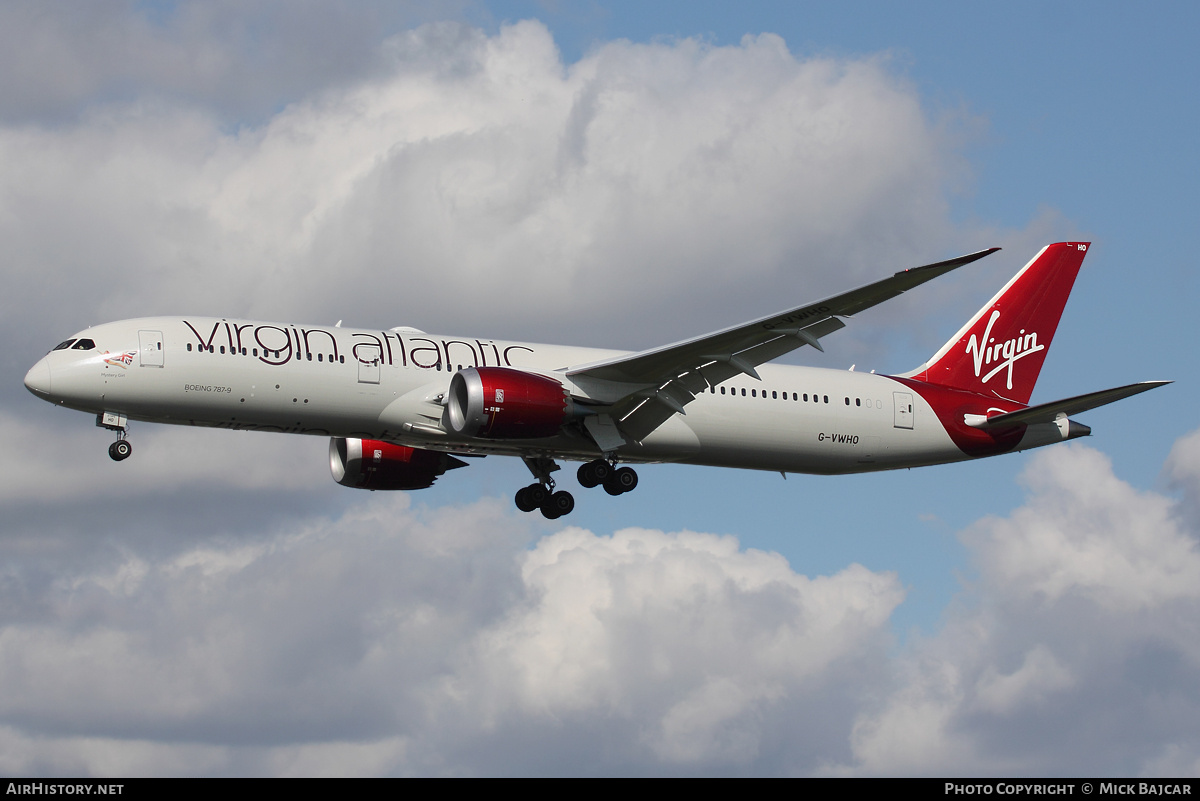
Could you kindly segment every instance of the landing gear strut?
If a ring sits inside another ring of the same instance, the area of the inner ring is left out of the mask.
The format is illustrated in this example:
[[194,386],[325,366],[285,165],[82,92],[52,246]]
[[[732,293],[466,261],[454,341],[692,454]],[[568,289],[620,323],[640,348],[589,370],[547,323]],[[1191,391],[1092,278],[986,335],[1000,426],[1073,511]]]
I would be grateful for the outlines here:
[[586,488],[602,485],[607,493],[614,496],[633,490],[637,486],[638,478],[636,473],[632,468],[626,467],[616,468],[614,463],[604,459],[599,459],[586,463],[579,468],[577,476],[580,484]]
[[515,500],[518,508],[524,512],[531,512],[536,509],[540,509],[543,516],[552,520],[570,513],[574,508],[574,498],[568,491],[554,491],[555,483],[549,474],[560,469],[553,459],[546,457],[524,457],[524,462],[538,481],[521,489],[516,494]]

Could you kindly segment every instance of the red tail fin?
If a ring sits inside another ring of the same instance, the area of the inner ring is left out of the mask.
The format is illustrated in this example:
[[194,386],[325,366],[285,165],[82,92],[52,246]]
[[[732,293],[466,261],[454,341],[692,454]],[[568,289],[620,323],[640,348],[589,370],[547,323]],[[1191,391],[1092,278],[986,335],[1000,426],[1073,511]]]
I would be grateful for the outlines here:
[[993,395],[1024,404],[1028,402],[1077,274],[1090,243],[1069,242],[1049,245],[1032,260],[948,342],[923,366],[909,375],[923,381]]

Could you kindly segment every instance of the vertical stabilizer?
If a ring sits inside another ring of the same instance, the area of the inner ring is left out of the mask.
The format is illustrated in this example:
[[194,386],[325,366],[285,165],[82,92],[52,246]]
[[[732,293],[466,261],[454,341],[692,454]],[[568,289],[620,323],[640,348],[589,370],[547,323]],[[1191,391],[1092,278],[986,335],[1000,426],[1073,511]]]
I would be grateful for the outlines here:
[[908,375],[922,381],[992,395],[1024,404],[1028,403],[1070,292],[1090,243],[1068,242],[1049,245],[1040,252],[986,305],[924,365]]

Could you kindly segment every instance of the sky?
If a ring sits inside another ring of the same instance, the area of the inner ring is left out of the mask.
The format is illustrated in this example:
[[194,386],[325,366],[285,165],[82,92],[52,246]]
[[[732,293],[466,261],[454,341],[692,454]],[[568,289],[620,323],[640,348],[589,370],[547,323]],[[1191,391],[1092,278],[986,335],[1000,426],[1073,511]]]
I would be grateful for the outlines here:
[[[0,394],[0,771],[9,776],[254,775],[1197,775],[1200,771],[1200,448],[1190,323],[1199,288],[1189,242],[1197,221],[1197,9],[1191,4],[1013,4],[496,2],[34,3],[0,4],[0,301],[5,381]],[[722,328],[919,265],[997,245],[1003,251],[861,315],[794,363],[897,374],[921,363],[1044,244],[1066,239],[1093,242],[1032,400],[1041,402],[1141,380],[1174,379],[1171,386],[1081,415],[1091,439],[967,464],[858,476],[816,477],[663,465],[640,468],[638,490],[618,498],[578,489],[576,512],[555,522],[515,511],[511,495],[530,478],[521,462],[489,456],[417,493],[361,493],[332,483],[324,439],[134,425],[134,458],[116,465],[106,455],[110,434],[27,393],[20,378],[53,345],[91,324],[146,315],[194,314],[389,328],[639,350]]]

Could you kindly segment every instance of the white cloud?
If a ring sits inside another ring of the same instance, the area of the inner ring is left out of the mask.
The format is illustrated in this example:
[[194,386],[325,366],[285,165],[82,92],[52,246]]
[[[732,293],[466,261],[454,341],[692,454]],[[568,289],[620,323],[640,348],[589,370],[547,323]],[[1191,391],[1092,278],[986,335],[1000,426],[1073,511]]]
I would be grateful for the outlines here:
[[[963,168],[956,144],[940,122],[929,120],[916,93],[881,60],[796,59],[778,36],[748,37],[736,46],[716,47],[692,40],[646,44],[608,42],[571,66],[563,64],[547,29],[538,22],[521,22],[492,35],[442,22],[395,35],[377,55],[380,66],[334,91],[313,91],[259,123],[231,128],[205,103],[143,95],[99,104],[70,124],[0,127],[0,228],[12,257],[11,287],[28,301],[8,321],[51,310],[38,326],[51,339],[84,323],[154,313],[195,312],[439,328],[645,347],[677,335],[694,334],[944,255],[945,244],[961,236],[948,221],[947,192]],[[637,320],[636,338],[622,323]]]
[[811,579],[795,574],[778,554],[739,551],[735,538],[685,533],[674,536],[647,530],[623,530],[606,539],[575,528],[542,540],[524,561],[522,572],[528,600],[481,636],[476,664],[487,669],[476,680],[489,691],[477,698],[467,693],[463,702],[483,710],[485,722],[506,716],[554,717],[587,714],[614,721],[665,763],[750,762],[759,756],[763,730],[761,719],[782,707],[794,707],[822,687],[834,694],[847,691],[836,678],[838,663],[867,658],[886,642],[886,619],[903,596],[894,576],[877,574],[855,565],[831,577]]
[[[435,511],[411,506],[408,496],[375,494],[339,516],[303,521],[252,537],[224,537],[166,550],[131,541],[38,582],[37,557],[9,547],[0,625],[0,739],[8,774],[245,773],[297,774],[638,772],[943,774],[1168,773],[1195,769],[1200,701],[1195,682],[1198,603],[1193,586],[1179,580],[1199,563],[1194,532],[1178,521],[1169,498],[1134,490],[1113,477],[1107,458],[1088,447],[1051,448],[1032,460],[1023,477],[1030,498],[1004,518],[984,518],[962,534],[980,572],[941,630],[894,653],[888,621],[904,594],[897,576],[852,565],[829,576],[800,576],[777,554],[741,549],[734,538],[627,528],[608,537],[569,527],[530,543],[536,522],[495,499]],[[1181,439],[1174,460],[1191,460],[1198,438]]]
[[1200,599],[1200,559],[1194,537],[1173,518],[1173,502],[1159,494],[1139,492],[1113,475],[1111,461],[1094,450],[1067,447],[1048,451],[1022,479],[1033,494],[1032,502],[1005,519],[989,519],[978,524],[965,535],[986,567],[985,578],[1007,593],[1018,591],[1049,605],[1076,594],[1101,607],[1119,611],[1158,606],[1173,599]]
[[96,105],[141,95],[179,98],[207,105],[225,117],[264,116],[296,96],[361,78],[375,68],[379,41],[402,26],[444,14],[452,16],[466,4],[453,2],[382,3],[365,0],[349,8],[321,3],[266,1],[249,8],[237,3],[184,1],[148,6],[124,0],[98,0],[83,6],[63,2],[12,0],[0,6],[0,72],[9,77],[0,88],[0,119],[21,122],[71,119]]
[[[1196,622],[1200,617],[1200,532],[1180,520],[1177,502],[1156,493],[1140,492],[1115,477],[1108,457],[1084,445],[1051,448],[1035,457],[1021,478],[1031,494],[1026,504],[1004,517],[983,519],[962,533],[980,574],[970,592],[937,635],[917,644],[899,663],[900,686],[876,710],[863,710],[853,736],[857,769],[872,773],[1020,774],[1167,774],[1194,771],[1200,698],[1192,678],[1200,662]],[[1193,433],[1179,440],[1170,460],[1176,477],[1192,493],[1199,487],[1186,466],[1195,462],[1200,440]]]
[[513,740],[562,739],[503,768],[518,773],[591,743],[605,748],[590,760],[596,770],[719,765],[746,769],[788,753],[794,770],[815,757],[772,738],[797,715],[812,720],[846,718],[856,681],[878,669],[889,641],[887,618],[903,595],[894,577],[853,566],[833,576],[810,579],[795,574],[778,555],[740,550],[734,538],[628,529],[608,538],[569,528],[522,552],[527,520],[484,500],[462,510],[413,511],[404,496],[391,496],[336,520],[254,545],[206,545],[164,559],[137,555],[54,582],[42,600],[53,612],[43,621],[8,621],[0,630],[6,772],[176,772],[195,755],[195,770],[210,772],[486,772]]
[[1172,486],[1184,494],[1181,515],[1185,517],[1187,526],[1193,531],[1200,530],[1200,429],[1180,438],[1174,445],[1166,462],[1165,471]]

